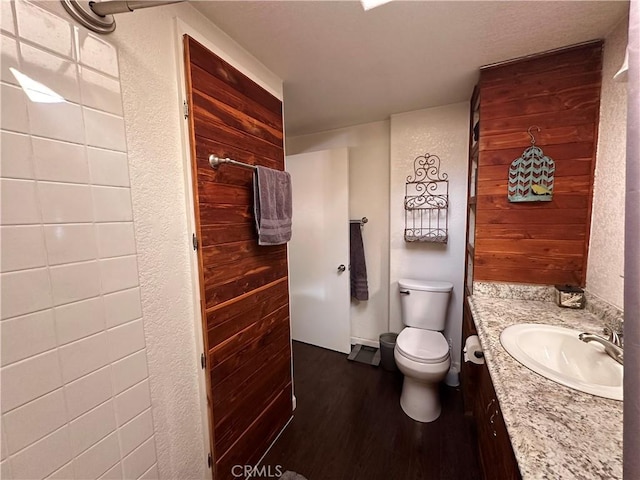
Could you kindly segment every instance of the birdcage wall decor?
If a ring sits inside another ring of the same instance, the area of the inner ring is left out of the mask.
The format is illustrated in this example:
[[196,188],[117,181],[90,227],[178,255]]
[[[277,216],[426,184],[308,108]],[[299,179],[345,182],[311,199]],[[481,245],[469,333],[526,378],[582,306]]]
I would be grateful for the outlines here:
[[448,224],[449,188],[448,175],[440,171],[441,161],[438,155],[425,154],[414,159],[414,174],[407,177],[404,202],[405,216],[404,240],[408,242],[419,242],[448,243]]
[[544,154],[543,150],[535,145],[536,141],[535,137],[530,131],[535,128],[539,132],[540,128],[536,126],[531,126],[528,130],[531,140],[531,146],[524,150],[523,154],[512,162],[509,170],[508,193],[508,200],[511,202],[524,202],[551,201],[553,196],[555,165],[554,160]]

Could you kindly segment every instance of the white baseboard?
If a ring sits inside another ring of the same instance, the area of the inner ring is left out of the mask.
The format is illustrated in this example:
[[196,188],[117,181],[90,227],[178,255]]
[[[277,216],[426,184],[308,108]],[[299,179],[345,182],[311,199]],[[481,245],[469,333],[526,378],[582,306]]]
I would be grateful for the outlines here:
[[371,347],[378,348],[379,348],[379,341],[377,341],[356,337],[351,337],[351,343],[352,345],[356,344],[360,344]]

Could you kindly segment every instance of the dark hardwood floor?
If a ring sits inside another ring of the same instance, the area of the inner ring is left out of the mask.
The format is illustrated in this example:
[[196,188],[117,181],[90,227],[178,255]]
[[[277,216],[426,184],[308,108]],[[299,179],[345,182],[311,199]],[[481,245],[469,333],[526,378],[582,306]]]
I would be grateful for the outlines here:
[[310,480],[423,480],[431,479],[454,480],[472,480],[481,478],[471,420],[463,415],[461,390],[442,386],[443,411],[439,419],[429,424],[415,422],[405,415],[399,404],[403,376],[359,363],[347,361],[346,355],[294,341],[293,346],[294,372],[294,385],[297,407],[292,421],[264,459],[262,465],[270,465],[273,472],[278,464],[285,470],[295,471]]

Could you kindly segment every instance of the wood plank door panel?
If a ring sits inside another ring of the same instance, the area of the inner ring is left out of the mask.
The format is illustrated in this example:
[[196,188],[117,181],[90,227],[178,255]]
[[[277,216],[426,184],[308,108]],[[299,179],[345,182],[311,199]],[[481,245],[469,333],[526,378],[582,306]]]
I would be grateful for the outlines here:
[[207,160],[211,153],[246,163],[284,170],[282,106],[280,101],[190,37],[184,36],[185,65],[188,99],[191,110],[189,117],[196,231],[199,241],[198,253],[203,334],[206,355],[207,397],[209,409],[213,476],[216,480],[231,479],[234,465],[255,465],[292,415],[292,386],[287,251],[286,245],[258,247],[253,212],[252,170],[226,164],[213,171]]

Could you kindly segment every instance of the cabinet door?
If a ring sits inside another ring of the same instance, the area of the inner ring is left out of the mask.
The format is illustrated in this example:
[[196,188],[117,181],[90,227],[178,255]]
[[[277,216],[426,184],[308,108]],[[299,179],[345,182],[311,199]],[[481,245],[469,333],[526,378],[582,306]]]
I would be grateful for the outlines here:
[[497,399],[489,419],[489,425],[494,435],[496,449],[500,454],[500,461],[496,464],[497,476],[492,477],[510,480],[516,480],[521,479],[520,473],[503,417]]
[[508,433],[502,415],[497,397],[494,390],[488,369],[485,364],[480,372],[478,393],[479,403],[482,407],[476,409],[476,418],[478,425],[478,439],[481,462],[486,480],[517,480],[521,478]]
[[499,453],[497,449],[494,433],[490,427],[489,419],[492,411],[495,407],[496,400],[492,393],[493,388],[491,386],[489,373],[486,366],[481,366],[478,371],[477,379],[476,402],[474,406],[474,416],[476,420],[478,437],[478,448],[483,472],[486,480],[492,480],[497,479],[496,462],[499,461]]

